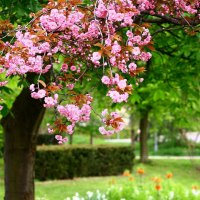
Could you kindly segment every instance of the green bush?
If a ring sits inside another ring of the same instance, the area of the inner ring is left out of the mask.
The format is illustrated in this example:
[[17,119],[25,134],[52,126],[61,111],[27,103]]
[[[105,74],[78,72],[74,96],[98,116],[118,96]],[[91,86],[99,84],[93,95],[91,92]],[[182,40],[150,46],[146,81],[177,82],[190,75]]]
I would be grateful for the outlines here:
[[39,134],[37,138],[37,145],[50,145],[54,144],[52,145],[56,144],[57,146],[58,142],[55,138],[55,135],[53,134]]
[[42,146],[38,148],[36,155],[36,163],[35,167],[36,179],[42,180],[53,179],[64,179],[76,177],[99,176],[119,175],[123,173],[124,169],[128,169],[131,170],[133,166],[134,155],[133,150],[130,146],[96,146],[62,146]]

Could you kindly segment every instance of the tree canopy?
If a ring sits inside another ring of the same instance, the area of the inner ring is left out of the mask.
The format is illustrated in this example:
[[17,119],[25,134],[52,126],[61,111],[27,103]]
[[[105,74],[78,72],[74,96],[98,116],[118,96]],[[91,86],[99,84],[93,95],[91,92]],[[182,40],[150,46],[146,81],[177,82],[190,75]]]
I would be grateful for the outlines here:
[[[173,31],[182,28],[186,34],[195,35],[199,30],[199,1],[195,0],[191,1],[184,0],[168,1],[163,0],[159,1],[148,0],[126,1],[122,0],[110,1],[97,0],[96,2],[79,0],[73,1],[68,1],[62,0],[54,1],[50,0],[49,3],[38,12],[31,14],[32,18],[25,26],[13,25],[8,20],[2,20],[0,24],[1,38],[0,47],[1,53],[0,62],[1,66],[0,73],[6,78],[1,81],[1,87],[6,88],[7,80],[16,76],[20,77],[21,84],[28,86],[31,92],[31,98],[38,99],[44,101],[44,107],[54,109],[56,118],[54,124],[49,124],[48,129],[50,133],[54,132],[59,143],[65,142],[67,140],[58,133],[64,132],[69,134],[73,133],[76,123],[89,121],[92,108],[92,103],[95,98],[94,88],[101,84],[107,86],[106,98],[114,103],[118,103],[127,102],[129,96],[132,92],[132,88],[142,83],[143,79],[140,74],[145,71],[145,65],[148,75],[148,63],[152,55],[151,51],[155,49],[153,40],[159,32],[167,33],[165,38],[169,38],[167,34],[174,34]],[[106,108],[100,116],[102,120],[102,125],[98,130],[105,135],[110,135],[123,129],[124,122],[120,115],[115,112],[109,112]],[[182,61],[190,56],[177,50],[181,46],[171,45],[163,45],[161,41],[157,46],[160,52],[168,56],[179,56]],[[152,87],[157,87],[153,97],[155,101],[165,96],[159,88],[159,81],[154,78],[156,84]],[[163,79],[171,75],[173,69],[169,72],[162,72]],[[34,5],[33,11],[37,9],[38,3],[28,2]],[[183,31],[173,37],[182,37]],[[20,7],[16,12],[20,15]],[[140,93],[143,93],[145,89],[140,89]],[[151,25],[156,23],[156,27]],[[147,84],[150,88],[152,84]],[[170,38],[169,43],[173,42]]]

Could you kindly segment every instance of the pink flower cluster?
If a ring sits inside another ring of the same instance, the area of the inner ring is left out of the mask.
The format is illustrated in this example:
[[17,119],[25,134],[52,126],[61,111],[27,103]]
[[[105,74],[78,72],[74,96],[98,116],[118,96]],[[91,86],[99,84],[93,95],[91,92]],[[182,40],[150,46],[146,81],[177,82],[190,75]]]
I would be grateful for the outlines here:
[[108,113],[108,110],[106,109],[102,111],[102,122],[106,125],[104,126],[99,127],[99,130],[102,135],[111,135],[122,130],[124,128],[125,124],[121,117],[118,113],[114,112]]
[[[0,81],[0,87],[5,87],[3,86],[7,85],[8,81]],[[0,74],[4,72],[4,69],[2,68],[0,68]],[[4,108],[2,107],[4,106],[0,105],[0,111]],[[4,100],[2,99],[0,98],[0,100]],[[1,94],[1,90],[0,92]]]
[[[88,5],[88,8],[83,8],[79,5],[74,4],[72,5],[67,1],[49,1],[48,5],[41,12],[37,13],[35,18],[31,23],[31,27],[19,27],[13,43],[3,43],[3,46],[7,49],[0,58],[3,66],[0,70],[0,74],[5,72],[7,76],[18,75],[24,78],[27,74],[32,73],[38,74],[38,81],[41,75],[51,71],[53,83],[49,83],[48,78],[47,83],[39,81],[38,85],[34,84],[30,84],[30,89],[32,98],[43,100],[45,108],[54,108],[57,113],[55,127],[47,127],[50,133],[57,131],[72,134],[76,123],[81,122],[85,122],[89,120],[91,111],[91,98],[83,94],[77,94],[75,88],[78,84],[76,83],[85,79],[88,75],[88,71],[103,69],[104,74],[109,74],[109,76],[103,76],[101,80],[109,89],[107,93],[114,103],[126,102],[132,89],[132,85],[128,84],[128,80],[123,78],[124,74],[135,77],[144,70],[140,68],[136,65],[136,61],[142,61],[147,62],[151,57],[151,53],[146,51],[146,47],[150,48],[152,39],[148,27],[143,24],[137,24],[137,17],[145,12],[154,15],[172,15],[176,17],[182,17],[185,12],[197,17],[200,1],[178,0],[170,1],[173,7],[166,1],[144,0],[139,0],[135,1],[127,0],[111,1],[97,0],[95,5]],[[104,126],[99,128],[100,132],[105,135],[109,135],[121,130],[125,124],[117,113],[102,112]],[[56,138],[60,144],[67,140],[61,136],[56,134]],[[6,85],[8,81],[0,81],[0,87]],[[123,37],[121,29],[126,30],[126,36]],[[143,81],[143,79],[136,79],[136,85]],[[67,104],[63,106],[63,101],[67,96]],[[113,71],[115,74],[113,78]]]
[[34,84],[31,84],[29,88],[31,92],[31,97],[35,99],[43,99],[44,97],[44,102],[43,106],[47,108],[51,108],[56,106],[58,103],[58,96],[59,98],[58,94],[54,94],[54,97],[48,96],[47,95],[47,91],[44,89],[40,89],[36,88]]
[[0,83],[0,87],[1,87],[5,86],[8,82],[9,81],[1,81]]
[[44,99],[44,103],[45,101],[44,107],[51,108],[57,105],[58,103],[58,94],[54,94],[54,98],[52,97],[45,97]]
[[66,17],[64,13],[64,10],[52,9],[50,13],[50,15],[42,15],[40,18],[41,26],[43,26],[48,32],[55,31],[61,31],[66,29],[67,25]]
[[[129,96],[129,93],[125,91],[127,87],[129,88],[129,92],[131,92],[130,89],[132,89],[132,85],[127,85],[127,79],[124,79],[117,74],[115,74],[115,77],[108,78],[110,77],[106,76],[103,76],[101,80],[102,80],[102,84],[103,83],[109,87],[112,87],[111,90],[108,91],[107,96],[111,97],[111,98],[115,104],[116,103],[126,102]],[[114,86],[118,86],[116,87],[114,89]]]
[[41,99],[45,97],[46,95],[46,91],[44,89],[40,89],[36,92],[32,92],[31,95],[31,97],[35,99]]
[[60,136],[62,135],[55,135],[55,139],[58,140],[58,144],[62,144],[68,141],[69,140],[65,137]]
[[129,8],[129,12],[122,12],[119,6],[112,2],[113,3],[105,4],[102,0],[98,0],[98,5],[95,10],[95,15],[99,18],[106,18],[108,19],[108,23],[121,22],[121,26],[131,25],[133,23],[133,19],[132,18],[140,13],[136,8],[131,1],[127,1],[123,0],[120,1],[124,10]]
[[[87,99],[88,99],[87,103],[82,105],[81,107],[74,104],[68,104],[64,106],[62,105],[58,105],[57,108],[58,113],[70,122],[72,124],[67,125],[66,128],[65,132],[71,134],[73,134],[76,123],[81,122],[86,122],[90,119],[91,109],[92,109],[90,105],[92,100],[93,99],[89,96],[91,95],[87,95]],[[54,132],[54,129],[53,129],[49,127],[48,126],[50,134],[51,133]]]
[[35,87],[35,84],[31,84],[29,88],[32,93],[31,92],[31,97],[35,99],[41,99],[45,97],[46,95],[46,90],[42,89],[39,89]]
[[121,95],[118,91],[114,90],[110,90],[109,92],[108,90],[107,96],[109,96],[112,100],[115,104],[116,103],[127,102],[127,100],[129,96],[130,95],[126,92],[122,94]]
[[80,12],[76,11],[69,14],[67,18],[66,15],[66,11],[62,10],[54,9],[52,9],[49,15],[42,15],[40,18],[41,26],[49,32],[58,31],[63,31],[67,28],[68,28],[75,31],[74,29],[79,27],[75,25],[81,22],[81,20],[84,16],[84,14]]
[[[5,63],[4,67],[6,68],[6,74],[7,76],[14,75],[23,75],[29,72],[32,72],[40,74],[41,73],[45,73],[53,66],[49,64],[45,66],[44,64],[43,57],[39,54],[47,54],[51,52],[50,44],[47,42],[42,42],[36,43],[33,41],[38,39],[36,35],[26,32],[24,35],[22,32],[18,31],[16,34],[16,39],[17,39],[14,45],[10,45],[11,50],[10,51],[10,52],[5,55]],[[17,48],[21,48],[21,50],[25,52],[21,55],[20,50],[18,54],[15,50]]]
[[168,14],[173,15],[177,17],[179,17],[185,12],[192,14],[196,14],[200,5],[199,1],[178,0],[174,0],[174,1],[169,3],[164,1],[162,1],[160,7],[156,6],[157,1],[153,0],[137,0],[138,7],[137,8],[138,10],[143,11],[150,11],[151,14],[153,14],[157,13],[163,15]]
[[68,121],[70,121],[73,125],[73,123],[88,121],[90,117],[91,109],[90,105],[86,104],[83,104],[83,105],[81,109],[77,106],[73,104],[68,104],[65,106],[59,105],[57,108],[58,111],[61,115],[66,117]]
[[98,52],[93,52],[91,59],[91,60],[95,65],[99,65],[100,64],[99,60],[101,59],[101,54]]
[[192,3],[192,0],[189,4],[189,2],[185,2],[184,0],[175,0],[176,7],[180,9],[178,10],[182,10],[191,14],[196,14],[198,12],[197,7],[198,7],[200,6],[200,2],[198,1],[193,1]]
[[[126,33],[126,34],[128,38],[128,45],[131,46],[144,46],[150,43],[151,39],[151,36],[149,32],[149,29],[142,27],[143,30],[141,35],[136,35],[134,36],[133,32],[129,30]],[[138,52],[137,56],[139,54]]]

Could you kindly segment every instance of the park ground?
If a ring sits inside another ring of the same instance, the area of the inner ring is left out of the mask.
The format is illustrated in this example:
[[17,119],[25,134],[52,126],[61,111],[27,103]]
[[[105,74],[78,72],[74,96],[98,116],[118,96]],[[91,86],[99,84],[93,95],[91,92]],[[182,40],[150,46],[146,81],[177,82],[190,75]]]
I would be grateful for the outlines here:
[[[149,184],[152,182],[152,178],[157,177],[164,179],[167,173],[172,173],[174,183],[184,186],[188,189],[192,189],[192,187],[200,187],[200,159],[152,159],[149,163],[145,164],[139,163],[137,159],[133,167],[132,175],[133,177],[132,181],[137,181],[138,179],[137,169],[140,168],[144,169],[145,173],[143,177],[143,182]],[[63,200],[68,197],[72,197],[77,191],[81,195],[85,195],[87,191],[94,191],[99,190],[104,193],[111,185],[124,185],[127,181],[127,177],[122,175],[118,176],[104,177],[77,178],[70,180],[57,180],[41,182],[36,180],[36,200],[44,199],[53,200]],[[1,158],[0,163],[0,199],[3,199],[4,188],[3,183],[3,179],[4,175],[3,170],[3,161]]]

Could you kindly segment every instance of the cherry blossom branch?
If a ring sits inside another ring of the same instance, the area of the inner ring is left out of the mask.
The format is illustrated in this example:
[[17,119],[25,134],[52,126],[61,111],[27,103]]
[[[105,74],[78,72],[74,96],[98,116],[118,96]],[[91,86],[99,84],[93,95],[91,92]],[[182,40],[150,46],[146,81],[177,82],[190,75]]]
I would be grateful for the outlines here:
[[200,24],[200,19],[188,20],[186,21],[185,19],[177,18],[165,15],[157,14],[158,13],[152,14],[148,11],[142,11],[141,14],[142,15],[154,16],[159,18],[161,19],[144,19],[143,17],[143,21],[145,22],[156,23],[164,23],[169,22],[176,25],[187,25],[191,26],[191,25],[195,26]]

